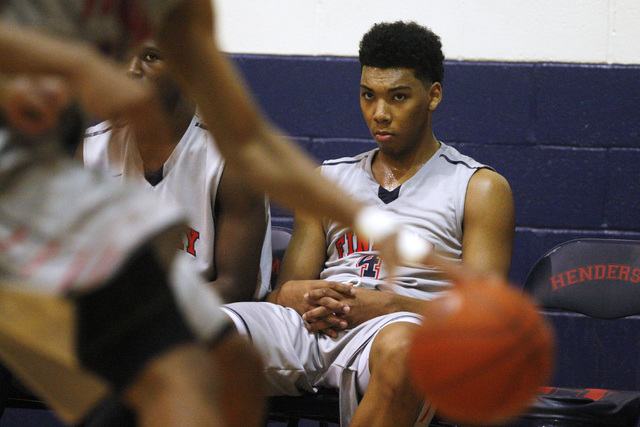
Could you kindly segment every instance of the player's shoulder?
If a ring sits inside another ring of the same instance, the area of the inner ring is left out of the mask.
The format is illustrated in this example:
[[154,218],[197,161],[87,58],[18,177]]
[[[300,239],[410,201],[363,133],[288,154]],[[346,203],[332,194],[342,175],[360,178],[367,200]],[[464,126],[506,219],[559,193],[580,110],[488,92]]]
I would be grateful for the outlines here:
[[511,193],[510,186],[506,178],[491,168],[484,167],[486,168],[481,168],[475,173],[473,175],[469,181],[468,191],[472,191],[490,194],[497,192],[506,192]]
[[355,156],[338,158],[326,160],[322,163],[321,170],[323,175],[337,179],[347,179],[347,177],[353,177],[353,174],[357,174],[361,170],[365,169],[369,158],[372,154],[374,150],[362,153]]
[[93,139],[105,137],[108,137],[111,132],[113,128],[112,123],[108,121],[104,121],[97,124],[86,129],[84,136],[85,140],[89,139]]
[[186,131],[168,162],[178,163],[182,165],[188,165],[195,170],[190,173],[203,173],[218,175],[224,166],[225,162],[223,157],[218,148],[214,137],[200,115],[196,112],[192,118],[190,123]]
[[197,111],[193,117],[183,137],[189,147],[190,150],[204,150],[211,155],[216,156],[222,156],[221,155],[215,142],[215,139],[208,126]]
[[327,167],[332,168],[356,165],[364,163],[368,158],[376,150],[371,150],[356,155],[325,160],[322,164],[323,168]]
[[455,148],[441,141],[441,147],[437,154],[438,159],[449,165],[466,168],[472,170],[477,170],[485,168],[492,169],[492,168],[477,161],[473,158],[460,152]]
[[87,168],[102,168],[106,170],[109,157],[109,148],[112,143],[112,133],[113,127],[110,122],[106,121],[97,124],[86,129],[82,143],[78,148],[77,153],[77,158],[82,160]]

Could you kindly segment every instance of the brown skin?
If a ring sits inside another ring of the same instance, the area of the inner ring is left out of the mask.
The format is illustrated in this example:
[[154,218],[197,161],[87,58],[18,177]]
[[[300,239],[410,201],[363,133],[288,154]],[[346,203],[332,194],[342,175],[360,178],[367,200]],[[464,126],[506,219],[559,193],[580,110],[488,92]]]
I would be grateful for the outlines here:
[[215,205],[216,217],[215,265],[217,276],[211,284],[221,295],[225,302],[250,301],[255,296],[263,240],[268,226],[264,194],[257,194],[253,189],[248,188],[241,174],[234,165],[226,165],[219,184]]
[[[318,280],[326,259],[326,242],[322,222],[313,217],[296,212],[294,231],[284,258],[276,289],[269,297],[269,301],[294,308],[305,320],[309,331],[321,331],[333,337],[338,336],[336,331],[353,327],[378,316],[399,311],[422,313],[427,307],[424,301],[391,293],[352,287],[346,284]],[[385,69],[363,67],[361,75],[361,108],[367,124],[380,149],[372,164],[373,174],[378,183],[390,191],[408,180],[430,159],[440,146],[432,131],[431,117],[442,98],[442,86],[438,83],[422,82],[416,78],[412,70],[399,68]],[[512,194],[507,182],[501,175],[483,168],[473,175],[467,189],[463,222],[462,266],[506,279],[510,267],[514,230],[514,211]],[[423,398],[416,395],[407,378],[403,361],[408,347],[408,340],[417,325],[401,322],[383,328],[374,339],[369,359],[371,379],[350,426],[414,425]]]
[[377,68],[363,67],[360,91],[360,100],[361,108],[371,134],[378,144],[379,153],[373,164],[374,177],[386,190],[392,190],[413,176],[440,147],[431,129],[431,112],[435,110],[442,97],[442,88],[440,83],[434,83],[427,87],[414,77],[412,71],[405,69],[392,69],[382,70]]

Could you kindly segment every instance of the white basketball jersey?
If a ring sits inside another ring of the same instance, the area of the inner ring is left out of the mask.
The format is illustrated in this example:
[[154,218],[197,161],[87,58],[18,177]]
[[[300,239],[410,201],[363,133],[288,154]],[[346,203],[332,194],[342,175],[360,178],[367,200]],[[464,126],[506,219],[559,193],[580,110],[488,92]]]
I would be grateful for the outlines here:
[[[162,178],[154,187],[144,177],[141,158],[132,134],[125,128],[113,128],[109,122],[104,122],[86,130],[83,150],[83,158],[86,167],[99,170],[106,171],[116,179],[139,183],[158,195],[165,201],[179,206],[186,212],[189,225],[185,231],[181,248],[183,255],[203,277],[209,280],[215,277],[214,251],[215,239],[215,204],[217,192],[224,166],[224,161],[214,142],[211,134],[197,115],[192,120],[187,130],[162,168]],[[269,286],[271,267],[271,251],[270,230],[267,226],[267,233],[263,247],[259,277],[262,294],[266,293]]]
[[[414,176],[390,193],[380,186],[372,174],[372,162],[378,149],[353,157],[325,161],[321,168],[323,175],[335,181],[353,197],[392,213],[411,230],[434,245],[438,253],[452,260],[461,262],[462,246],[462,224],[467,186],[471,177],[478,169],[486,167],[442,142],[441,147]],[[361,286],[372,289],[378,288],[387,277],[385,265],[374,250],[374,242],[370,242],[335,222],[325,219],[324,224],[327,241],[327,260],[320,278],[333,281],[346,281],[355,275],[361,278]],[[424,267],[401,267],[397,274],[400,286],[398,293],[421,299],[431,299],[448,284],[434,270]]]

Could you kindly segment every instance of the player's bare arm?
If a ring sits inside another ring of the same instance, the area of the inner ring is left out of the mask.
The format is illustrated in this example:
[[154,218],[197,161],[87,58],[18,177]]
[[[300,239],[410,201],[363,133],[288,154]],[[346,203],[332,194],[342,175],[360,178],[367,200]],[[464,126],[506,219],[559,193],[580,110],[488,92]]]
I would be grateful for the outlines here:
[[216,280],[212,284],[221,294],[225,302],[244,301],[250,301],[254,295],[257,283],[262,245],[267,225],[265,199],[264,195],[247,188],[238,171],[231,165],[225,165],[217,192],[216,209],[216,219],[215,265],[217,274]]
[[505,178],[495,172],[488,169],[481,169],[474,174],[469,183],[466,196],[463,223],[462,259],[463,265],[468,266],[487,273],[496,274],[506,280],[510,269],[515,227],[515,217],[513,196],[509,185]]
[[138,130],[146,130],[138,132],[138,139],[150,138],[161,142],[167,137],[162,125],[166,121],[157,101],[157,96],[153,89],[125,77],[120,68],[110,61],[100,56],[88,46],[51,37],[5,22],[0,22],[0,71],[7,74],[24,73],[31,73],[39,75],[55,75],[61,77],[69,85],[72,94],[76,96],[84,109],[88,112],[102,119],[113,119],[125,117]]
[[296,211],[293,232],[285,254],[275,288],[267,297],[267,301],[293,308],[301,314],[310,308],[304,300],[304,295],[311,290],[323,286],[324,281],[316,280],[308,280],[318,278],[326,258],[326,251],[322,221],[314,217]]
[[[233,65],[228,58],[219,51],[213,35],[211,3],[207,0],[183,0],[167,17],[160,35],[160,46],[167,54],[170,67],[197,100],[205,119],[215,136],[221,152],[228,162],[240,165],[246,174],[245,178],[259,189],[266,192],[284,206],[311,213],[319,217],[328,216],[348,225],[352,225],[361,206],[313,170],[316,165],[302,150],[272,127],[263,117],[239,78]],[[186,43],[191,49],[183,49]]]

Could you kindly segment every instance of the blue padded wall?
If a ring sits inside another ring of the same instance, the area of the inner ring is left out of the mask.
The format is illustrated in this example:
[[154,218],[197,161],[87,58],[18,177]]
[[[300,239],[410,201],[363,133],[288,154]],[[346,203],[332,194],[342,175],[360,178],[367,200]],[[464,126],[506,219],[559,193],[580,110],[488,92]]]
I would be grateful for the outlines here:
[[[546,251],[562,241],[579,237],[608,237],[640,239],[640,118],[640,67],[550,63],[446,62],[445,66],[444,97],[434,116],[434,129],[436,137],[453,145],[461,151],[493,167],[509,180],[515,197],[517,229],[511,277],[515,284],[522,284],[531,266]],[[319,160],[354,154],[374,147],[359,108],[359,66],[356,58],[234,55],[235,60],[260,104],[272,120]],[[291,223],[290,213],[275,207],[274,223]]]
[[[583,237],[605,237],[640,240],[640,67],[548,63],[450,62],[445,63],[444,97],[433,118],[436,137],[453,145],[461,151],[493,167],[508,179],[514,194],[516,210],[516,231],[511,278],[516,285],[522,285],[530,268],[546,251],[567,240]],[[272,120],[318,160],[352,155],[375,147],[362,118],[359,106],[359,66],[356,58],[257,56],[236,54],[235,59],[260,104]],[[640,390],[638,317],[628,318],[622,330],[608,322],[569,313],[553,313],[550,317],[557,329],[559,363],[552,385],[572,387],[606,387]],[[276,206],[273,211],[273,224],[292,225],[291,213]]]
[[640,355],[640,315],[617,320],[607,320],[591,318],[577,313],[555,312],[547,312],[548,317],[554,327],[556,338],[556,362],[551,385],[580,388],[598,388],[618,390],[640,390],[640,370],[637,369]]

